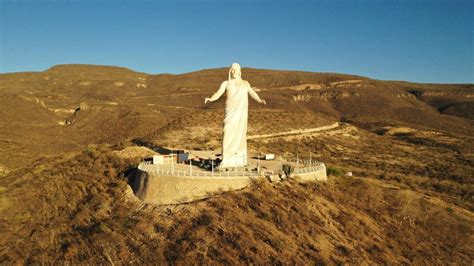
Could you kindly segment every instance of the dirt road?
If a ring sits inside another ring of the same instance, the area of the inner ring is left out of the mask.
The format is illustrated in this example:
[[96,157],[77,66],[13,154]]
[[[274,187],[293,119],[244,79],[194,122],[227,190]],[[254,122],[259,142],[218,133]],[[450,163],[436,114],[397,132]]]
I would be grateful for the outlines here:
[[278,137],[296,135],[306,134],[311,133],[329,130],[337,128],[341,126],[342,125],[338,122],[335,123],[331,125],[319,127],[300,130],[294,130],[285,132],[281,132],[269,134],[265,134],[259,135],[248,136],[247,139],[260,139],[265,138]]

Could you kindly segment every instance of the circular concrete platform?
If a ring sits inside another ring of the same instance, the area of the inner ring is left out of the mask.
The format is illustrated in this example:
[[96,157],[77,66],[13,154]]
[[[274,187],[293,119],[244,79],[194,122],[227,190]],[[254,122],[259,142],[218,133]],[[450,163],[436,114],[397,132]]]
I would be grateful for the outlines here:
[[327,181],[326,168],[323,163],[314,161],[294,159],[295,160],[262,160],[255,157],[248,158],[249,165],[245,167],[221,170],[213,169],[207,170],[200,167],[195,163],[197,157],[204,158],[214,159],[212,151],[206,152],[201,151],[197,152],[189,151],[190,159],[187,163],[153,164],[150,162],[142,162],[138,167],[134,183],[132,187],[136,196],[144,202],[158,204],[179,204],[205,198],[215,193],[232,190],[242,189],[250,184],[252,178],[257,179],[267,179],[272,182],[279,181],[281,176],[284,175],[281,170],[283,164],[291,164],[294,168],[293,176],[297,176],[302,182],[311,181]]

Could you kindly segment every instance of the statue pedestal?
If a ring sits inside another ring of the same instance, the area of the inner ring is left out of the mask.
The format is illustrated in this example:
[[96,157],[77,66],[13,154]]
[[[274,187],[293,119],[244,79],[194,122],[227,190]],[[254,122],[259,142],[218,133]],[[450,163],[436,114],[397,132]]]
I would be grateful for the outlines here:
[[230,158],[227,158],[224,165],[222,164],[218,167],[221,169],[237,167],[245,167],[247,163],[247,160],[246,155],[241,155],[243,156],[234,156]]
[[279,161],[267,161],[252,159],[249,161],[254,165],[259,164],[258,168],[262,168],[260,172],[254,171],[246,171],[243,169],[236,169],[228,171],[207,171],[195,166],[183,164],[167,165],[155,165],[148,163],[140,163],[133,186],[133,190],[136,196],[144,202],[162,205],[167,204],[179,204],[193,201],[209,197],[216,194],[226,191],[242,189],[251,184],[252,179],[268,179],[272,182],[276,182],[281,181],[279,177],[282,173],[280,171],[282,164],[290,164],[294,166],[296,170],[291,175],[301,182],[320,181],[326,181],[326,166],[322,163],[316,162],[304,163],[304,161],[293,162]]
[[250,184],[252,178],[262,178],[255,173],[253,177],[251,173],[247,175],[244,173],[237,173],[236,176],[233,172],[213,173],[208,171],[204,172],[190,172],[174,171],[157,171],[156,165],[140,165],[135,178],[134,191],[137,197],[147,203],[161,204],[178,204],[197,200],[209,197],[216,193],[220,193],[226,191],[242,189]]

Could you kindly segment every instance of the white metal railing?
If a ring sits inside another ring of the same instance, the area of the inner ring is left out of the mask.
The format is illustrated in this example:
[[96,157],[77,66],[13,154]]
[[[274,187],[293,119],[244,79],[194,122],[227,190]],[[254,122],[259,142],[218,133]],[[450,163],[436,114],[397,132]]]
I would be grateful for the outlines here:
[[[195,171],[176,169],[161,169],[158,165],[154,165],[150,162],[143,162],[139,164],[138,169],[147,172],[167,176],[180,176],[209,177],[224,177],[247,176],[260,176],[260,173],[253,171],[233,170],[235,171],[216,171],[212,172],[206,171]],[[315,162],[313,161],[311,165],[306,167],[296,167],[294,173],[299,174],[315,172],[321,171],[325,169],[325,165],[320,162]],[[274,175],[274,171],[264,171],[263,174],[267,175],[269,174]],[[300,161],[297,162],[305,163],[306,162]]]
[[229,171],[221,172],[223,171],[216,171],[212,172],[204,171],[195,171],[176,169],[161,169],[158,165],[154,165],[149,162],[143,162],[139,164],[138,169],[149,173],[158,174],[166,176],[180,176],[209,177],[224,177],[247,176],[260,176],[259,172],[253,171],[245,171],[241,170]]
[[307,167],[303,167],[295,169],[295,174],[308,173],[320,171],[325,169],[325,166],[321,163],[320,165]]
[[318,161],[307,159],[285,159],[287,163],[288,162],[293,162],[300,163],[313,166],[322,165],[323,163]]

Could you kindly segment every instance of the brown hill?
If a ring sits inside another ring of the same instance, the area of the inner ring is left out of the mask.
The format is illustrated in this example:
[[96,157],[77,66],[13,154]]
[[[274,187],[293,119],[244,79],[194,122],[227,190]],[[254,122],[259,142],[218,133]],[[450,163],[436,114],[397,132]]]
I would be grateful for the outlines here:
[[[295,181],[279,184],[258,184],[242,191],[229,193],[204,201],[183,206],[149,207],[133,200],[124,177],[139,159],[120,160],[114,151],[137,143],[153,145],[202,149],[219,147],[224,100],[204,106],[203,99],[211,95],[227,77],[227,68],[212,69],[177,75],[165,74],[151,75],[113,66],[59,65],[42,72],[0,74],[0,221],[1,240],[0,263],[46,263],[63,262],[96,264],[113,263],[204,263],[303,264],[311,261],[325,263],[452,263],[467,264],[473,260],[472,232],[474,200],[473,84],[423,84],[395,81],[383,81],[352,75],[243,68],[243,75],[267,102],[266,106],[250,104],[249,136],[320,127],[342,120],[342,127],[323,132],[249,140],[250,153],[271,152],[281,155],[313,156],[329,164],[332,175],[329,183],[301,185]],[[353,172],[356,177],[344,177],[345,170]]]
[[[172,122],[172,126],[193,127],[205,121],[212,128],[218,130],[222,116],[223,100],[208,106],[203,106],[203,98],[212,94],[227,75],[227,68],[213,69],[177,75],[164,74],[150,75],[118,67],[82,65],[60,65],[38,73],[0,74],[1,113],[0,126],[10,129],[1,133],[0,140],[6,144],[2,150],[0,163],[9,169],[14,169],[31,159],[60,152],[77,150],[87,144],[124,141],[139,137],[156,137],[162,133],[161,128]],[[472,134],[473,120],[454,117],[449,114],[468,118],[472,116],[472,85],[435,85],[378,81],[359,76],[325,73],[244,69],[244,77],[259,89],[262,97],[268,99],[268,105],[264,107],[251,104],[250,132],[269,131],[283,131],[290,127],[305,128],[326,124],[336,120],[350,121],[354,124],[368,128],[378,125],[406,125],[433,129],[460,134]],[[436,99],[426,98],[431,97],[429,91],[437,91]],[[19,156],[22,162],[12,159]],[[453,105],[453,94],[457,100]]]

